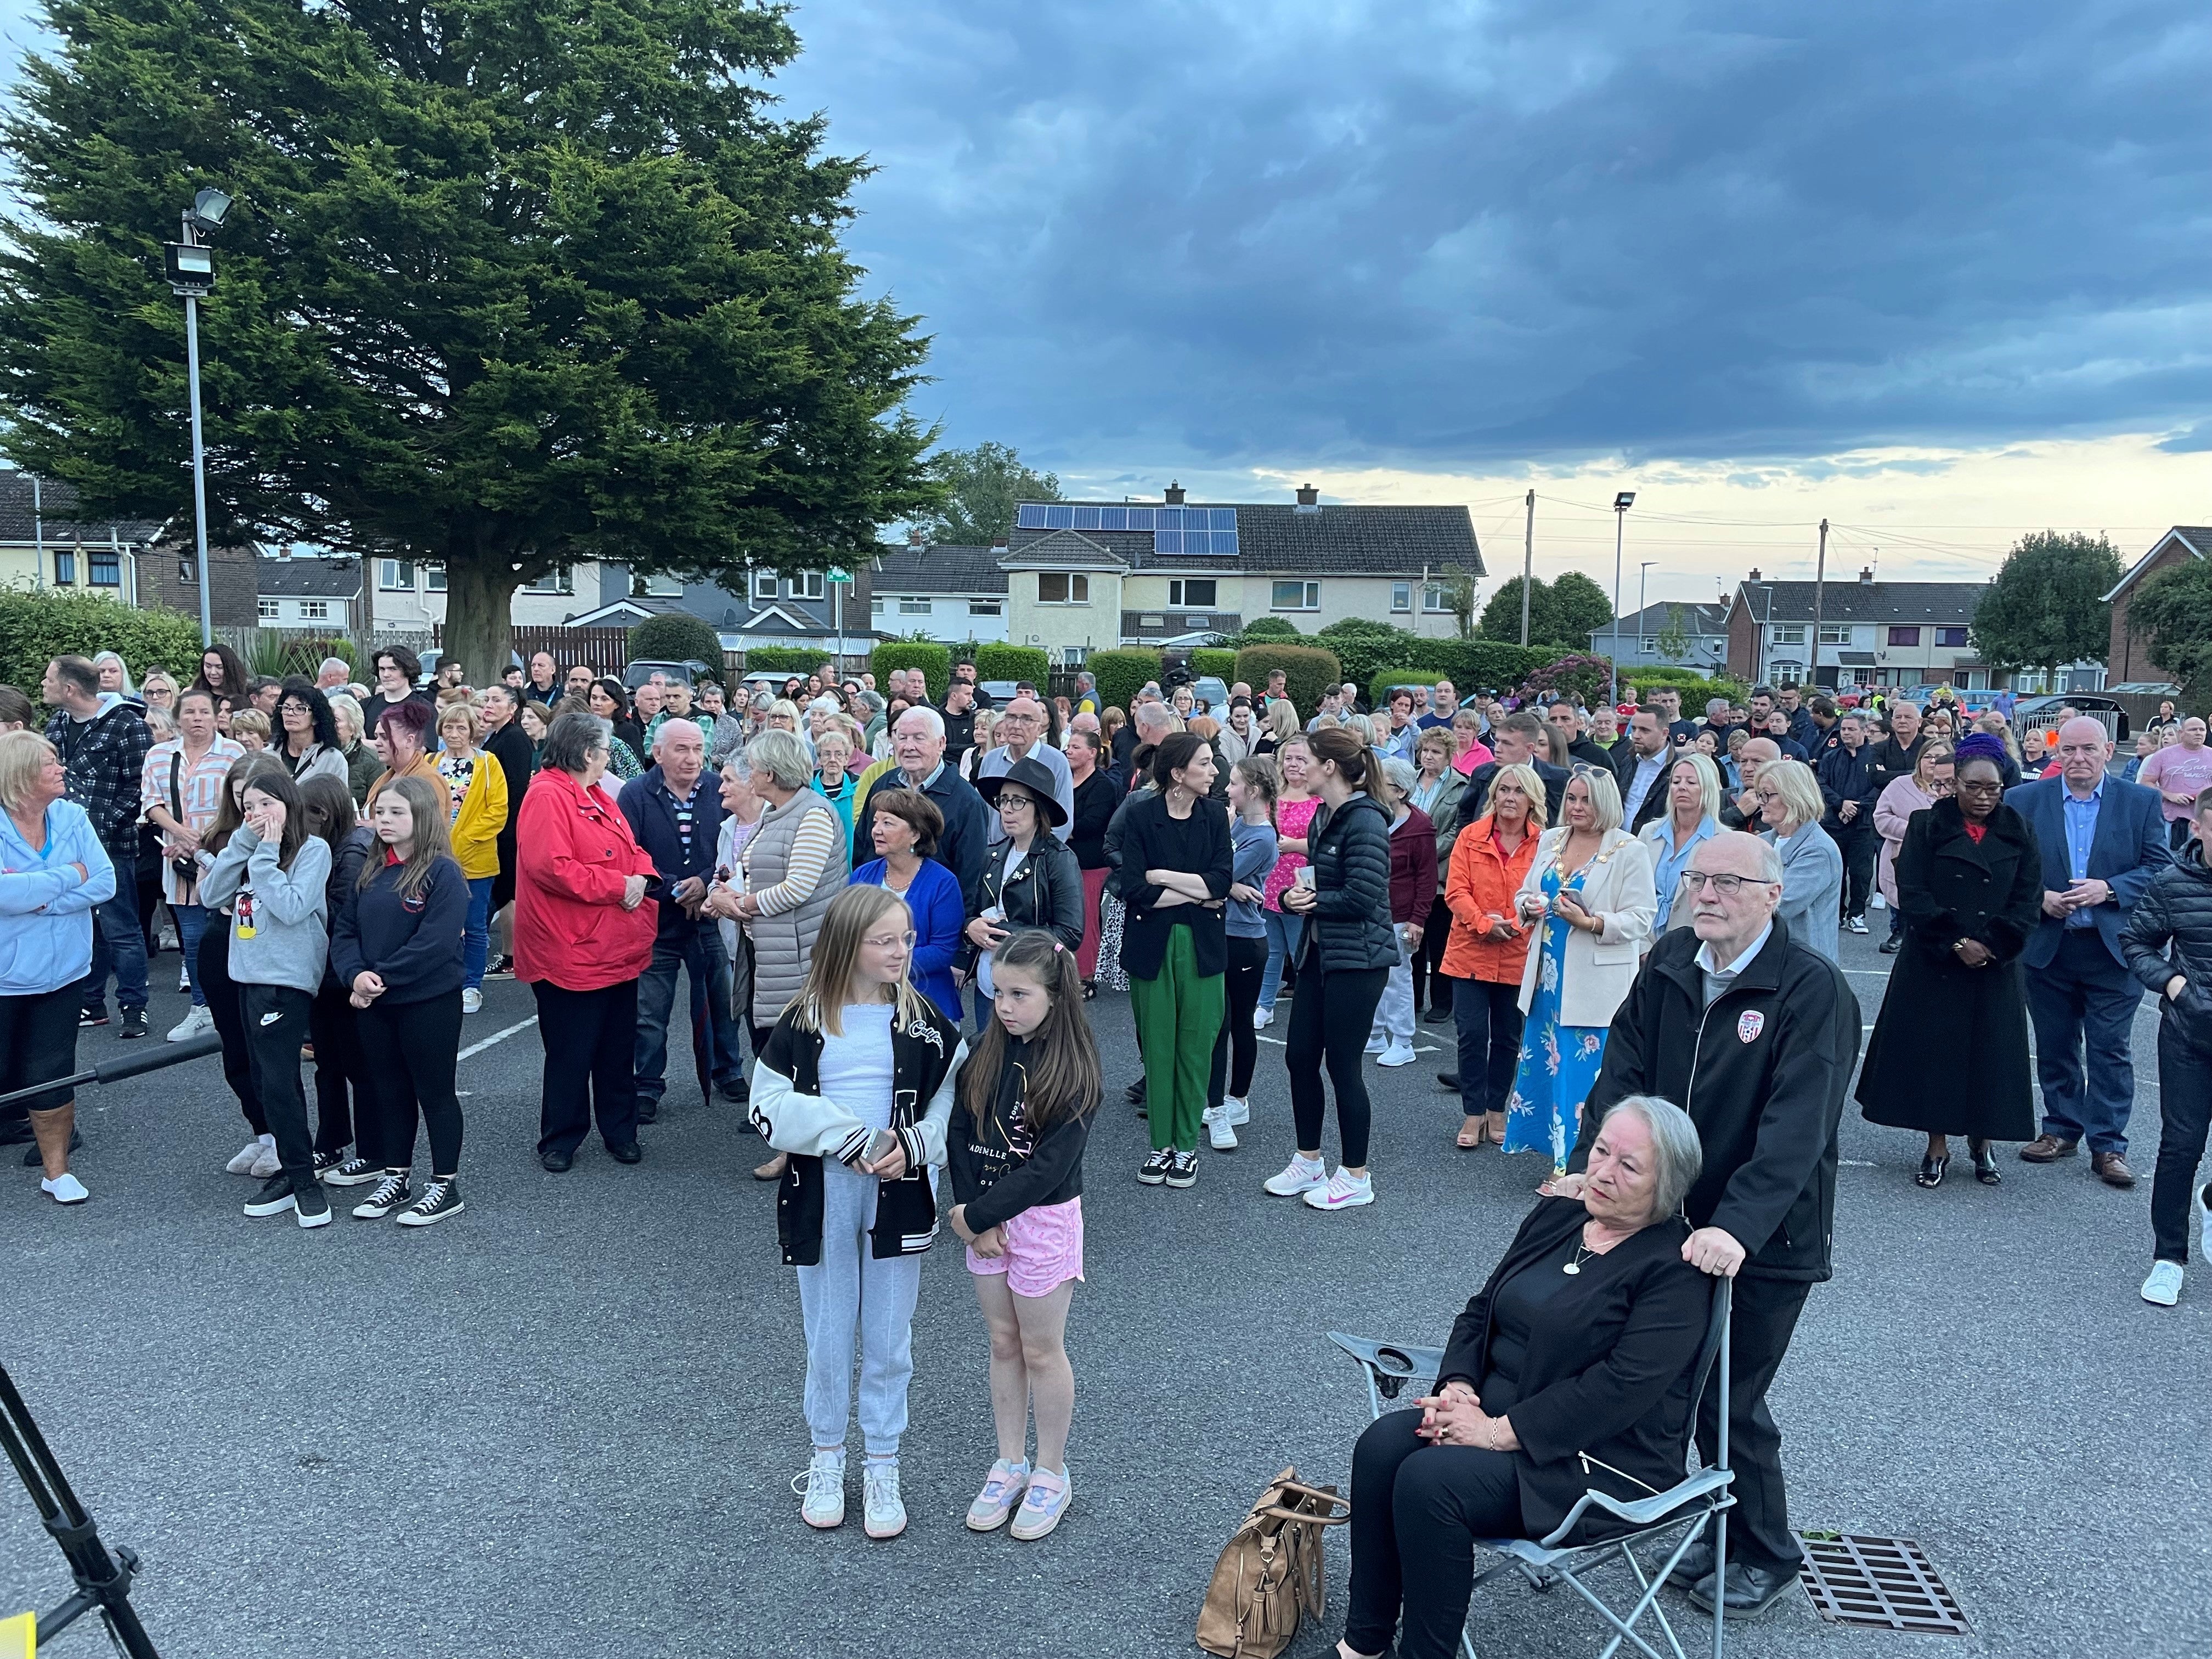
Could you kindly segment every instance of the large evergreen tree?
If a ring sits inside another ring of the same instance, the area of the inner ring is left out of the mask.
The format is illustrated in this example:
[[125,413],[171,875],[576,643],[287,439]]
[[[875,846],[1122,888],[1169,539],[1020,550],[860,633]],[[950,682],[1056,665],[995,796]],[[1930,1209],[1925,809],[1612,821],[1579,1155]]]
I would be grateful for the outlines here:
[[761,83],[799,49],[777,0],[46,0],[58,53],[30,59],[8,136],[23,209],[0,260],[0,386],[13,418],[4,447],[19,463],[76,484],[90,513],[164,517],[191,503],[181,311],[161,277],[161,250],[197,187],[214,184],[237,199],[217,239],[219,284],[202,309],[212,528],[444,562],[449,644],[479,676],[503,662],[513,589],[584,558],[734,582],[748,561],[792,569],[867,554],[880,523],[928,510],[941,494],[919,460],[931,437],[900,410],[925,355],[911,319],[864,297],[837,239],[862,162],[820,155],[821,122],[780,119]]
[[2102,660],[2109,647],[2110,608],[2104,598],[2119,580],[2122,565],[2117,550],[2106,537],[2045,531],[2023,537],[2008,555],[1979,604],[1969,631],[1973,647],[1991,665],[2007,669],[2027,667],[2052,669],[2080,659]]

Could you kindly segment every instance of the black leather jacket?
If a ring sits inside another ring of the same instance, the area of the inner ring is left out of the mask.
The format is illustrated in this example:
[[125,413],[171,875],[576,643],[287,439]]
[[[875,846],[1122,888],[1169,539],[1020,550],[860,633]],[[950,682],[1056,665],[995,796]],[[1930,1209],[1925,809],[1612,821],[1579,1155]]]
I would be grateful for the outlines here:
[[[2204,842],[2192,840],[2175,856],[2174,863],[2159,873],[2130,912],[2121,941],[2130,970],[2159,999],[2163,1019],[2177,1022],[2179,1031],[2195,1047],[2212,1052],[2212,868],[2207,868]],[[2176,972],[2188,981],[2179,1000],[2168,999],[2163,993]]]

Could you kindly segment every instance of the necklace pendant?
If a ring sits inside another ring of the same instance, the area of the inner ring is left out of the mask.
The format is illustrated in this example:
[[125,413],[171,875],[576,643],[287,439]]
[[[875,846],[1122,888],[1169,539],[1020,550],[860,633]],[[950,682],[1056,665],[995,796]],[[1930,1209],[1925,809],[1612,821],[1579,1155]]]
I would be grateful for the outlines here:
[[1563,1264],[1562,1272],[1570,1276],[1578,1275],[1582,1270],[1580,1264],[1571,1261],[1566,1264]]

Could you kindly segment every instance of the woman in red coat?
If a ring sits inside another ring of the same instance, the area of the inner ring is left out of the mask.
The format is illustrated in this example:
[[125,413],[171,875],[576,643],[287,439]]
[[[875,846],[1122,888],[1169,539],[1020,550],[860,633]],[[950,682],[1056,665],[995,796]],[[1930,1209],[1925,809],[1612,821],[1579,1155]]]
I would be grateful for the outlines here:
[[516,978],[532,985],[546,1061],[541,1094],[540,1161],[550,1172],[567,1171],[595,1115],[603,1142],[617,1161],[633,1164],[640,1160],[633,1050],[637,1026],[637,980],[648,963],[657,928],[658,878],[612,798],[598,786],[610,757],[610,727],[596,715],[568,713],[554,720],[545,741],[541,769],[527,790],[518,820],[518,861],[514,934]]

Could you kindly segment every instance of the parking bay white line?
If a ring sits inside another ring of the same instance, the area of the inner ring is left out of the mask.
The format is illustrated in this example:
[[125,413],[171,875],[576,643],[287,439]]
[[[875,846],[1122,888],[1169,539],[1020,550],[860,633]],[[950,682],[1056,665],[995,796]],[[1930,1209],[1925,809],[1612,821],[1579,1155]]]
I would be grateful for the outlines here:
[[457,1060],[465,1060],[491,1048],[513,1036],[538,1024],[538,1018],[534,1015],[517,1024],[499,1031],[461,1050],[457,1056]]

